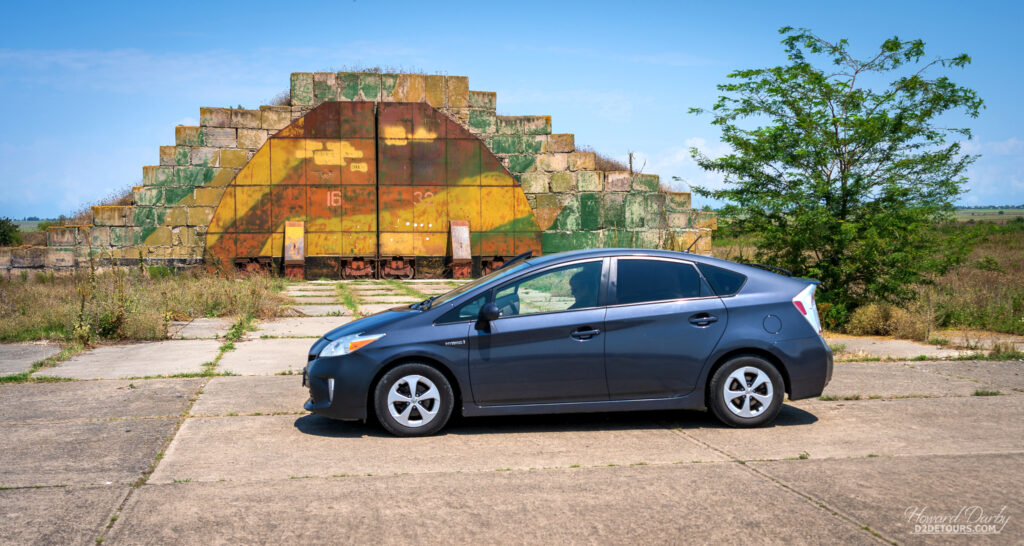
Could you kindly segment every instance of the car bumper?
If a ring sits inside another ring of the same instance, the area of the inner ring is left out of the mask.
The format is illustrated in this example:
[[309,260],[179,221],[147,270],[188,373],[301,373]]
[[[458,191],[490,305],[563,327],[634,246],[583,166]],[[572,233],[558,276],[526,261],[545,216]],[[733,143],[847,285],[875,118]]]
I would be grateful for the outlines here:
[[786,364],[790,383],[789,399],[794,400],[816,397],[821,395],[826,385],[830,382],[833,371],[833,354],[824,339],[819,336],[814,337],[782,341],[775,344],[777,350]]
[[357,353],[343,356],[311,359],[303,371],[303,385],[308,389],[310,397],[303,406],[307,411],[330,418],[342,420],[366,420],[370,386],[379,367],[379,363]]

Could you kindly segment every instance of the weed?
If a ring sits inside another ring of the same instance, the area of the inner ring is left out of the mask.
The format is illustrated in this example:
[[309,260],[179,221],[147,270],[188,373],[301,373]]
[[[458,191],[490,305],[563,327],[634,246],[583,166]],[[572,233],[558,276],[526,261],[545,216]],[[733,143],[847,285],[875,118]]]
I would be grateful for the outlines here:
[[804,451],[799,454],[798,457],[799,460],[805,460],[810,458],[810,456],[809,452]]
[[998,396],[1003,394],[999,391],[995,390],[979,389],[973,392],[973,396]]
[[879,455],[872,453],[868,453],[866,457],[869,458],[875,458],[879,457]]
[[933,345],[944,346],[950,345],[950,340],[943,338],[936,337],[928,340],[928,343]]
[[579,464],[572,464],[574,465],[570,465],[569,468],[579,468],[582,466]]
[[360,318],[358,310],[359,300],[357,295],[350,291],[348,289],[345,283],[337,283],[337,290],[340,295],[340,300],[343,305],[351,311],[354,320]]
[[991,348],[988,355],[988,358],[994,360],[1024,360],[1024,352],[1020,352],[1014,344],[1005,342],[995,342]]
[[418,299],[425,299],[429,296],[421,292],[406,284],[394,279],[390,279],[385,281],[388,285],[405,294]]
[[838,353],[845,352],[845,351],[847,347],[845,344],[830,344],[829,346],[830,350],[834,353]]

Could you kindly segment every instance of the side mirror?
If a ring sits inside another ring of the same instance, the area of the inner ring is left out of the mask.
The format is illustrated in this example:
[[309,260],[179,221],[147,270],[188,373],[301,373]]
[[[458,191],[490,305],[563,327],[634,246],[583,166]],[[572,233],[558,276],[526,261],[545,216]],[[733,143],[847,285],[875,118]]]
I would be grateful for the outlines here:
[[490,322],[496,320],[500,317],[500,311],[496,304],[492,302],[482,306],[479,313],[479,320],[486,322]]

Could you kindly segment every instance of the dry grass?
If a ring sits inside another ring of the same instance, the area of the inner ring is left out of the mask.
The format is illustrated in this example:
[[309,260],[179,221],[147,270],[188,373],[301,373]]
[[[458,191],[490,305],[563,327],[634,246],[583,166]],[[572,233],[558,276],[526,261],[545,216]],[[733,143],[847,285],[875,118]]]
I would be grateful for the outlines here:
[[160,268],[154,268],[155,275],[137,268],[119,269],[93,275],[87,270],[63,277],[40,274],[25,280],[0,281],[0,341],[22,341],[44,339],[89,342],[101,339],[149,340],[166,338],[168,323],[172,320],[222,316],[267,317],[276,315],[285,300],[279,293],[284,281],[264,275],[252,275],[241,278],[224,278],[197,271],[174,274],[160,274]]
[[590,146],[576,146],[576,151],[581,152],[595,153],[595,166],[597,171],[630,171],[629,166],[624,163],[602,153],[596,151]]
[[[132,204],[133,194],[132,190],[133,185],[128,185],[117,189],[111,190],[106,196],[95,202],[83,205],[77,210],[68,215],[62,215],[57,219],[57,224],[62,225],[91,225],[93,222],[93,217],[92,206],[123,206]],[[141,185],[141,180],[134,185]]]

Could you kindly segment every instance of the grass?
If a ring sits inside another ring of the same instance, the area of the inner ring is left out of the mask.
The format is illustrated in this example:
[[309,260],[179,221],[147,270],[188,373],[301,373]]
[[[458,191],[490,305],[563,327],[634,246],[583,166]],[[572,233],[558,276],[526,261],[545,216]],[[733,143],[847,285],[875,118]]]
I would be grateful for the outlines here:
[[998,396],[1003,394],[999,391],[995,390],[979,389],[973,392],[973,396]]
[[358,319],[360,316],[358,311],[359,299],[357,295],[349,290],[344,282],[336,284],[339,295],[339,299],[344,306],[350,310],[354,319]]
[[385,281],[391,287],[407,295],[420,299],[426,299],[428,296],[424,293],[404,283],[397,280],[390,279]]
[[0,280],[0,342],[51,340],[87,345],[98,340],[166,340],[171,321],[208,317],[238,316],[262,318],[275,316],[286,300],[279,293],[284,281],[264,275],[227,278],[198,271],[179,273],[161,271],[156,273],[137,268],[118,268],[104,273],[96,273],[86,269],[67,276],[49,276],[32,279]]

